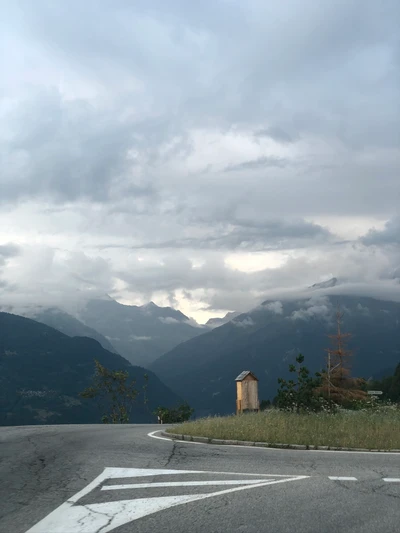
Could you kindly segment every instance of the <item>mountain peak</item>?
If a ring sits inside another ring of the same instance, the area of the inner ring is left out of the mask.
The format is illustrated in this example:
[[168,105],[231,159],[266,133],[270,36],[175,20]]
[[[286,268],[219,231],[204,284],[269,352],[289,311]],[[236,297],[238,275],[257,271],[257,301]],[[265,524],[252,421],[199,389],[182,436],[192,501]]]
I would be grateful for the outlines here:
[[338,283],[338,279],[335,277],[334,277],[330,279],[322,282],[313,284],[310,288],[316,289],[323,288],[330,288],[336,286]]
[[182,342],[186,341],[203,332],[201,328],[182,313],[170,307],[161,307],[151,301],[143,305],[128,305],[113,301],[92,300],[81,313],[80,320],[86,325],[97,331],[113,344],[116,351],[131,362],[146,367],[157,358]]
[[225,316],[221,317],[210,318],[206,323],[206,326],[213,328],[218,327],[225,324],[229,322],[241,314],[242,313],[235,311],[231,311],[233,312],[228,312]]
[[139,307],[146,310],[158,308],[158,306],[152,301],[150,301],[150,302]]

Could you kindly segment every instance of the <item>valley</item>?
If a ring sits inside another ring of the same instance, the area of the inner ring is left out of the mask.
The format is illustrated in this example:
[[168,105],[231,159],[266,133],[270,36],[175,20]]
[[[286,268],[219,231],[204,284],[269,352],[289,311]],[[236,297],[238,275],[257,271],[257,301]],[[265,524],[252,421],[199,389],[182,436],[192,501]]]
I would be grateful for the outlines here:
[[[235,409],[235,377],[245,369],[250,369],[259,378],[259,400],[272,400],[276,395],[278,377],[288,377],[288,365],[301,352],[305,357],[305,363],[311,372],[320,371],[326,363],[326,349],[330,347],[329,335],[335,332],[335,313],[339,304],[343,312],[343,330],[350,333],[348,348],[352,350],[351,373],[366,380],[378,379],[392,374],[400,359],[400,302],[346,294],[328,294],[336,283],[310,287],[306,297],[293,299],[267,300],[246,313],[229,314],[220,326],[215,320],[208,326],[200,326],[172,308],[161,308],[152,303],[142,307],[124,306],[110,299],[89,302],[75,317],[60,309],[38,309],[33,320],[6,313],[0,315],[1,424],[94,422],[99,419],[97,409],[77,395],[90,382],[95,358],[110,369],[126,369],[141,385],[145,373],[149,374],[148,406],[140,398],[133,415],[137,421],[155,421],[154,410],[161,405],[168,407],[186,400],[195,410],[195,417],[233,413]],[[132,331],[146,341],[132,340]],[[134,366],[129,362],[137,360],[144,364]],[[144,345],[152,350],[143,352],[140,347]],[[158,339],[155,345],[149,339]]]

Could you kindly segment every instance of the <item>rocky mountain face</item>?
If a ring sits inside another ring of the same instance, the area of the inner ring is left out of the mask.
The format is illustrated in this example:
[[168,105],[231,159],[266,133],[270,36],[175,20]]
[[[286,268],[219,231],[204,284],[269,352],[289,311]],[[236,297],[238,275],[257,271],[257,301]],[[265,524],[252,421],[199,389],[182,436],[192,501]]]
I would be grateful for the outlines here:
[[94,329],[87,326],[73,316],[58,308],[52,308],[41,308],[34,310],[28,318],[30,318],[47,325],[71,337],[79,336],[82,337],[89,337],[98,341],[104,349],[117,354],[117,350],[114,348],[109,340]]
[[200,335],[208,329],[198,324],[180,312],[168,307],[159,307],[152,302],[143,306],[130,306],[121,304],[111,299],[89,301],[85,307],[81,309],[77,318],[87,326],[95,330],[108,340],[116,350],[120,354],[133,364],[147,367],[160,356],[181,343]]
[[259,380],[260,399],[272,399],[276,394],[278,377],[288,377],[287,366],[300,351],[305,357],[305,364],[313,371],[319,370],[325,365],[326,351],[331,342],[327,335],[336,333],[335,314],[338,303],[344,313],[342,329],[352,334],[348,347],[353,350],[352,375],[368,378],[381,375],[383,370],[393,370],[400,361],[400,303],[353,295],[327,295],[323,292],[327,287],[314,286],[305,297],[282,300],[267,300],[250,312],[241,314],[229,322],[206,333],[181,344],[155,361],[150,368],[160,376],[166,383],[195,407],[198,415],[233,412],[235,408],[235,378],[242,370],[250,370],[255,373]]
[[101,415],[95,400],[87,400],[80,397],[79,393],[89,385],[94,372],[94,358],[109,369],[127,370],[132,378],[136,379],[137,388],[141,390],[145,382],[144,375],[149,374],[147,391],[148,403],[145,403],[143,393],[139,396],[132,413],[132,422],[155,422],[155,416],[151,413],[160,405],[172,406],[180,402],[180,398],[161,382],[155,374],[137,366],[133,366],[121,356],[106,350],[96,340],[86,337],[70,337],[46,325],[24,317],[7,313],[0,313],[0,425],[50,424],[71,423],[97,423],[101,421]]
[[209,319],[206,324],[209,328],[215,328],[225,324],[229,322],[241,314],[240,312],[228,312],[224,317],[220,317],[212,318]]

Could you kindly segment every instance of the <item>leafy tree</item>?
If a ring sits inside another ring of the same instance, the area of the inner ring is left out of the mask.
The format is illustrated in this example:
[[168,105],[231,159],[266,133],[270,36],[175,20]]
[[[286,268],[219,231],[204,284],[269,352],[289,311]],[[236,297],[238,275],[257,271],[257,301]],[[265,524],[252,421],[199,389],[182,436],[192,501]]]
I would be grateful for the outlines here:
[[318,372],[312,377],[307,367],[303,365],[304,359],[304,355],[300,354],[296,358],[296,364],[289,364],[289,372],[295,374],[295,378],[287,380],[280,378],[278,380],[279,386],[278,393],[274,401],[275,405],[279,408],[288,409],[299,413],[301,409],[307,408],[312,409],[316,409],[320,406],[315,391],[321,384],[321,376]]
[[386,377],[381,380],[375,380],[368,383],[368,390],[381,390],[383,393],[382,400],[388,400],[396,403],[400,403],[400,362],[396,368],[393,376]]
[[260,411],[263,411],[272,407],[272,404],[270,400],[262,400],[260,403]]
[[[83,398],[94,399],[98,401],[99,407],[103,413],[102,418],[102,423],[129,423],[131,412],[135,401],[140,392],[136,387],[136,380],[130,379],[128,371],[116,370],[110,370],[105,367],[95,360],[95,373],[93,377],[93,384],[80,393]],[[148,376],[145,374],[145,384],[143,388],[144,393],[146,391]]]
[[160,423],[180,423],[189,420],[194,412],[194,409],[190,407],[187,402],[183,402],[183,403],[176,407],[172,408],[159,407],[155,410],[154,414],[159,417]]
[[387,399],[388,399],[394,402],[400,402],[400,363],[399,363],[392,378],[390,382],[389,388],[387,392]]

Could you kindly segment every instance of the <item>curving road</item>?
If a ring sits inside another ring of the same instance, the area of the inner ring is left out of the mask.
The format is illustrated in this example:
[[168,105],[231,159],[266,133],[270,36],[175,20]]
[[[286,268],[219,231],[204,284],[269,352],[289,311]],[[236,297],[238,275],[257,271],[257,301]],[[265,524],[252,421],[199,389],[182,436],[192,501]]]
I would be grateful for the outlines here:
[[157,437],[160,426],[139,425],[113,426],[91,425],[87,426],[39,426],[0,428],[0,533],[104,533],[111,531],[118,533],[194,532],[223,533],[235,532],[306,533],[400,533],[400,454],[277,450],[251,447],[220,446],[170,441]]

